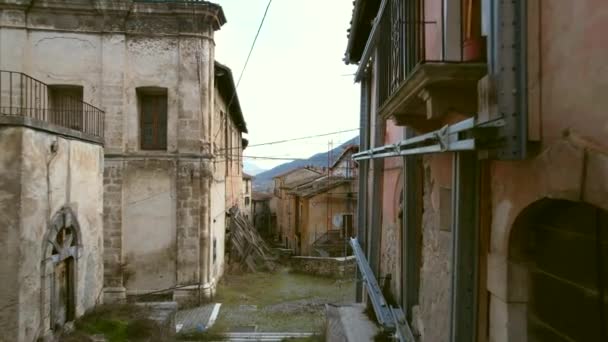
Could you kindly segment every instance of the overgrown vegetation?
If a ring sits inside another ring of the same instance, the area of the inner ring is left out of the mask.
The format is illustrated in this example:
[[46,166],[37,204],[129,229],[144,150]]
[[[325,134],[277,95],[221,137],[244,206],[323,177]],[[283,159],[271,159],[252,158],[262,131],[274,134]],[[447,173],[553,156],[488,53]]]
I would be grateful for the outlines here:
[[301,274],[290,273],[288,269],[284,268],[272,273],[261,273],[229,274],[225,275],[219,288],[216,300],[222,304],[221,314],[216,324],[231,332],[234,328],[253,325],[257,327],[257,331],[272,332],[322,332],[325,321],[325,303],[351,303],[354,299],[354,282],[327,278]]
[[110,342],[157,341],[170,341],[175,339],[170,325],[164,326],[148,318],[149,312],[144,308],[131,304],[117,305],[101,305],[88,312],[76,321],[74,327],[74,331],[62,337],[61,341],[66,342],[91,341],[90,335],[103,335]]

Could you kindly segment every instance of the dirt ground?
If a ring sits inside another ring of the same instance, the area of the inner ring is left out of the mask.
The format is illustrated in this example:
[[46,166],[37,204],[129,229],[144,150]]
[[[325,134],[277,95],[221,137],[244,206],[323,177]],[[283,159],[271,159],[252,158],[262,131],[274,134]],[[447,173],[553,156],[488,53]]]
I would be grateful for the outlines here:
[[319,333],[324,329],[325,319],[325,303],[337,304],[354,302],[355,296],[355,289],[354,276],[342,279],[334,279],[300,274],[290,273],[288,269],[282,269],[274,273],[262,273],[235,275],[225,275],[219,287],[215,301],[223,304],[215,328],[224,331],[245,331],[255,326],[259,332],[310,332]]

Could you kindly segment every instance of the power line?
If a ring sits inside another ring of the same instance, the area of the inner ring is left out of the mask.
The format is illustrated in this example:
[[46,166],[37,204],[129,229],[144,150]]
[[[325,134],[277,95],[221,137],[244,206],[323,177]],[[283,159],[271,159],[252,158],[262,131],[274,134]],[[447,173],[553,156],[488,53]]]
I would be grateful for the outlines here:
[[273,0],[269,0],[264,13],[256,34],[251,47],[244,65],[238,80],[237,83],[236,88],[238,88],[247,66],[255,46],[259,35],[264,23],[270,6]]
[[252,145],[248,145],[247,148],[261,146],[276,144],[294,141],[301,140],[309,139],[319,137],[327,136],[332,135],[349,132],[356,131],[360,130],[358,129],[360,128],[356,128],[352,129],[333,132],[314,135],[283,140],[268,142],[257,144]]
[[[359,128],[356,128],[352,129],[321,134],[302,137],[295,138],[276,141],[261,143],[260,144],[248,145],[247,148],[270,145],[278,144],[283,143],[294,141],[309,139],[326,136],[344,133],[348,132],[357,131],[359,130]],[[221,148],[217,150],[219,151],[224,151],[232,149],[241,149],[241,147],[233,147],[229,149],[227,148]]]

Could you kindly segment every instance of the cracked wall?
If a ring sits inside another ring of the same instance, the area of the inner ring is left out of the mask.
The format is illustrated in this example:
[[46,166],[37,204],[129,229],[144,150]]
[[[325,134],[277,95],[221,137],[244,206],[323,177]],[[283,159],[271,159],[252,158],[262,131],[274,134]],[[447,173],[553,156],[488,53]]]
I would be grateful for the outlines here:
[[[0,210],[0,240],[9,247],[0,251],[0,273],[4,282],[0,294],[0,306],[5,307],[0,314],[0,325],[3,329],[3,338],[9,341],[31,341],[48,333],[50,326],[48,305],[42,302],[41,287],[43,240],[48,228],[47,224],[53,215],[63,207],[67,206],[75,213],[82,232],[82,243],[77,261],[76,298],[76,316],[80,315],[100,301],[103,283],[103,243],[102,220],[103,150],[101,146],[74,140],[62,138],[52,134],[21,127],[0,127],[0,150],[5,151],[0,158]],[[56,144],[56,152],[51,151],[51,144]]]

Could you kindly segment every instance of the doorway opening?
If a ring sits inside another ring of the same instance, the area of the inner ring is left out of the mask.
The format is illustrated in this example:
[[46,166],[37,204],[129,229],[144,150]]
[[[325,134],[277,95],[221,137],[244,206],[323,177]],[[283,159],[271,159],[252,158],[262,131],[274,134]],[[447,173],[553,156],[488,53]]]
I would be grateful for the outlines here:
[[526,270],[525,281],[516,281],[510,276],[508,285],[511,289],[525,294],[527,313],[526,321],[528,341],[608,341],[608,212],[586,203],[561,200],[544,199],[529,206],[516,220],[511,237],[509,252],[509,262]]

